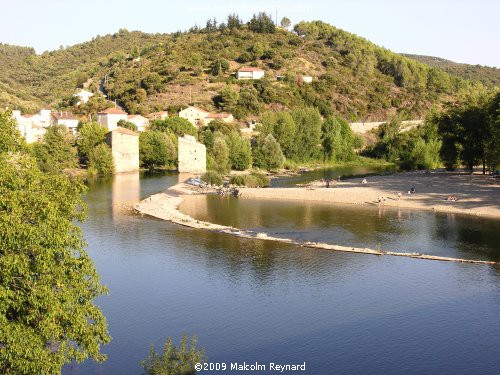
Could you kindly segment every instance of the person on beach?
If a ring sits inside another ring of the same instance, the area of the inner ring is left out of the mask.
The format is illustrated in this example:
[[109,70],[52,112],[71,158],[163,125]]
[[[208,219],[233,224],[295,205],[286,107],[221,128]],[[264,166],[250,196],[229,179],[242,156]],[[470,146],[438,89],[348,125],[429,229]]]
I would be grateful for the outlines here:
[[367,180],[365,177],[361,182],[361,184],[367,184]]
[[410,190],[411,195],[412,194],[415,194],[416,192],[415,188],[413,186]]
[[397,193],[398,201],[401,200],[402,194],[403,193],[399,192]]

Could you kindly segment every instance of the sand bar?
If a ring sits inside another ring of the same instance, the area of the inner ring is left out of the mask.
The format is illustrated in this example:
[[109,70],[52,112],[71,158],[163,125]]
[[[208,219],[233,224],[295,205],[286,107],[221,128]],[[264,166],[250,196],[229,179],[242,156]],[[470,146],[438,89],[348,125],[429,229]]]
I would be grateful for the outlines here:
[[[490,261],[454,258],[415,253],[384,251],[380,249],[360,248],[323,243],[300,241],[285,238],[269,236],[268,234],[221,225],[197,220],[179,211],[178,207],[185,199],[189,199],[190,195],[200,194],[197,189],[185,184],[181,183],[170,188],[164,193],[156,194],[136,204],[134,208],[137,212],[188,227],[223,233],[239,237],[272,241],[291,244],[303,247],[314,248],[379,256],[395,256],[440,261],[485,264],[499,264],[498,262]],[[313,190],[306,188],[274,189],[242,189],[243,197],[275,199],[281,199],[319,201],[326,201],[342,203],[354,203],[363,204],[367,202],[356,197],[360,188],[364,195],[368,190],[371,198],[374,193],[376,197],[383,190],[370,186],[347,186],[355,182],[346,182],[340,187],[327,189],[323,188],[313,188]],[[425,208],[425,198],[413,199],[418,193],[410,198],[393,201],[399,203],[411,201],[412,205],[404,205],[404,207]],[[467,213],[484,214],[485,210],[490,206],[476,212],[477,208],[462,212]],[[432,194],[427,199],[433,199],[432,193],[421,193],[425,194]],[[321,191],[319,195],[314,195],[317,191]],[[399,180],[405,176],[398,175]],[[392,205],[389,199],[387,205]],[[416,191],[419,185],[415,184]],[[282,191],[291,191],[286,194]],[[248,193],[254,191],[254,195]]]

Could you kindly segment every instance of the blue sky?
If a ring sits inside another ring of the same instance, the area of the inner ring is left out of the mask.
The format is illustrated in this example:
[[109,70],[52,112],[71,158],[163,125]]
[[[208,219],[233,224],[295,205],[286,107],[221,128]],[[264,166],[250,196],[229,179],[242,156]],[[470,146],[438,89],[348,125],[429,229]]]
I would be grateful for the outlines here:
[[296,1],[260,0],[249,1],[191,0],[177,1],[157,0],[0,0],[0,42],[35,47],[38,52],[55,49],[62,45],[70,45],[88,40],[98,34],[102,35],[115,32],[120,28],[161,33],[187,29],[194,24],[204,25],[206,19],[214,17],[221,21],[230,13],[236,12],[245,20],[259,10],[278,11],[278,18],[288,17],[295,23],[301,20],[319,19],[366,38],[393,51],[438,56],[460,62],[500,67],[500,0],[331,0]]

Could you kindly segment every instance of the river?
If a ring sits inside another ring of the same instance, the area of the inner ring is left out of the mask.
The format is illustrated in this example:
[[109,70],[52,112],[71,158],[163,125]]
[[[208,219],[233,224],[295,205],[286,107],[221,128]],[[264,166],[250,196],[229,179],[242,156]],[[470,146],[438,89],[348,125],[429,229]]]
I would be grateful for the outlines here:
[[[159,351],[167,336],[178,342],[183,333],[196,334],[210,362],[280,364],[306,363],[306,374],[497,374],[500,366],[500,267],[332,252],[196,230],[131,213],[122,206],[161,191],[178,182],[176,174],[141,177],[134,175],[115,176],[112,180],[92,182],[86,198],[89,208],[89,218],[82,226],[90,254],[110,294],[97,300],[107,318],[113,341],[103,348],[109,359],[101,365],[90,361],[65,367],[63,374],[141,374],[140,361],[147,357],[152,342]],[[307,204],[247,201],[213,196],[201,196],[180,208],[196,217],[296,238],[375,247],[391,250],[427,252],[441,255],[500,260],[500,221],[455,215],[451,216],[426,212]],[[228,371],[219,374],[239,373]]]

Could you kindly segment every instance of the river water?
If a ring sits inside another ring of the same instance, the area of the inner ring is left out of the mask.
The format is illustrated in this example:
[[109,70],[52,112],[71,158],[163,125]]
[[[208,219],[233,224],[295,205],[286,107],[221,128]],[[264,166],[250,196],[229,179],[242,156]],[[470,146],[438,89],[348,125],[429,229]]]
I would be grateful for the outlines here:
[[[89,218],[82,226],[90,255],[110,293],[97,301],[107,318],[113,341],[102,349],[109,358],[104,364],[86,363],[65,367],[63,374],[141,374],[140,360],[146,358],[152,342],[159,350],[168,335],[178,342],[183,333],[196,334],[210,361],[229,363],[290,364],[307,362],[305,374],[497,374],[500,367],[500,267],[342,253],[241,238],[183,227],[159,220],[131,214],[123,205],[162,191],[177,182],[177,174],[140,177],[136,175],[115,176],[113,180],[92,182],[86,198],[89,208]],[[500,260],[500,221],[406,210],[401,211],[319,204],[249,201],[217,196],[200,196],[180,208],[201,219],[302,239],[404,251],[413,251],[478,259]],[[209,372],[227,374],[241,372]]]

